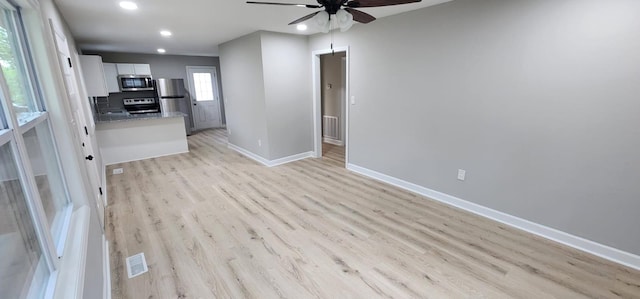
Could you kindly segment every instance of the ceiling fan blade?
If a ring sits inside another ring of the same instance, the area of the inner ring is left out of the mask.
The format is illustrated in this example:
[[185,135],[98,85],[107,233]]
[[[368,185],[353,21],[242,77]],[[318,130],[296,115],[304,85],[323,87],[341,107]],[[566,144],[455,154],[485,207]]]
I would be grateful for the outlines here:
[[317,5],[300,4],[288,3],[268,2],[262,2],[248,1],[245,3],[250,4],[256,4],[273,5],[290,6],[294,6],[312,8],[320,8],[323,6]]
[[313,17],[321,11],[318,11],[305,16],[296,20],[295,20],[288,24],[288,25],[292,25],[300,23],[312,18]]
[[347,2],[345,6],[353,8],[375,7],[386,6],[405,4],[421,2],[421,0],[353,0]]
[[366,24],[371,22],[375,20],[376,18],[371,15],[361,11],[351,8],[345,8],[346,11],[352,14],[353,18],[353,20],[361,23]]

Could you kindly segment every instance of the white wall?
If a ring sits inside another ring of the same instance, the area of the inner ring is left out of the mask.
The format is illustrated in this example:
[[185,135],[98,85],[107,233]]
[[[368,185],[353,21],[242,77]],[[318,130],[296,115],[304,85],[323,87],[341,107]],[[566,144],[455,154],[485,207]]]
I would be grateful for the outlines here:
[[[437,6],[381,19],[367,25],[357,25],[344,34],[336,33],[334,46],[350,46],[350,87],[357,104],[350,107],[350,162],[357,165],[632,253],[640,254],[640,238],[635,237],[640,226],[640,187],[640,137],[640,1],[561,0],[517,1],[497,0],[457,0]],[[329,35],[315,35],[310,40],[311,50],[329,48]],[[456,180],[458,168],[467,169],[467,181]]]
[[100,123],[96,125],[96,136],[99,142],[105,165],[109,165],[152,158],[157,157],[189,152],[187,140],[185,134],[185,126],[183,117],[175,117],[171,118],[146,119],[105,123]]
[[310,74],[310,58],[308,51],[307,38],[303,36],[263,32],[261,36],[262,46],[262,55],[268,132],[269,138],[269,159],[273,160],[310,151],[313,147],[312,130],[312,96]]

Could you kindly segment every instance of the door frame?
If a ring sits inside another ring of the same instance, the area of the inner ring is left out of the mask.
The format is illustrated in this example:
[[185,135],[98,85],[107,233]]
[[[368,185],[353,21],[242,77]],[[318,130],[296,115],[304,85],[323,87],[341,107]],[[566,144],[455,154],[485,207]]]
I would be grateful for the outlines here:
[[187,83],[188,85],[187,89],[189,90],[190,106],[192,113],[193,130],[197,130],[199,129],[196,124],[195,118],[196,112],[195,114],[194,106],[192,101],[193,99],[191,87],[193,83],[190,74],[190,70],[198,68],[212,69],[213,73],[214,73],[214,77],[212,81],[214,85],[214,96],[218,103],[218,118],[220,122],[220,127],[223,127],[222,118],[220,88],[218,81],[219,75],[216,66],[186,66]]
[[[77,142],[76,146],[80,151],[82,157],[78,159],[81,166],[86,177],[85,184],[89,186],[90,201],[93,200],[90,204],[96,204],[96,209],[103,234],[105,230],[104,222],[107,202],[106,197],[106,193],[103,189],[100,172],[102,169],[102,162],[95,134],[95,124],[86,114],[88,102],[81,99],[86,98],[85,89],[77,53],[73,52],[69,46],[66,33],[55,25],[52,19],[49,19],[49,27],[55,52],[55,61],[57,62],[62,81],[63,90],[61,98],[65,99],[74,122],[72,120],[72,138]],[[64,62],[60,60],[60,54],[65,48],[71,74],[73,77],[72,83],[65,78],[65,69]],[[94,156],[95,161],[87,162],[85,157],[88,148],[92,151],[88,154]],[[58,43],[58,36],[65,39],[60,46]],[[75,97],[70,94],[70,88],[75,88]],[[95,167],[95,183],[92,178]],[[83,134],[81,126],[83,126],[85,135]],[[88,166],[90,162],[94,166]],[[77,108],[74,112],[73,106]],[[83,144],[82,148],[79,144]]]
[[322,101],[321,92],[322,88],[321,83],[321,64],[320,55],[331,54],[335,52],[345,52],[345,94],[344,107],[345,118],[344,116],[345,130],[344,142],[345,150],[345,169],[349,164],[349,119],[350,78],[350,55],[348,46],[343,46],[341,47],[335,47],[332,49],[317,50],[312,52],[313,99],[313,119],[314,141],[314,157],[318,158],[322,157],[322,112],[321,105]]

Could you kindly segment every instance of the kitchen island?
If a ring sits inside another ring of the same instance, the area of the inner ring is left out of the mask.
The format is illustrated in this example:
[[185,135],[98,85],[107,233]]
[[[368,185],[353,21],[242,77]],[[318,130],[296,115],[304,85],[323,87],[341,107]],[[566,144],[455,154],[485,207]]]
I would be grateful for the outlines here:
[[163,156],[188,152],[188,148],[185,130],[184,114],[179,112],[131,114],[125,113],[100,114],[95,116],[96,130],[96,135],[99,145],[104,165],[108,165]]

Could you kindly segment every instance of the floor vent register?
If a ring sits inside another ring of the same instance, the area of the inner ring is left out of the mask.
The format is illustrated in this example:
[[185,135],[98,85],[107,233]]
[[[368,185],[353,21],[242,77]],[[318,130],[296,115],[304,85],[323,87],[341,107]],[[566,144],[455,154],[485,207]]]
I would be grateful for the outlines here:
[[147,272],[148,269],[144,253],[138,253],[138,254],[131,256],[126,259],[126,264],[127,268],[128,278],[132,278],[140,275]]

